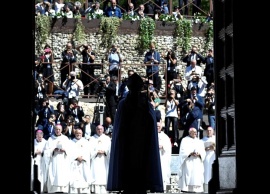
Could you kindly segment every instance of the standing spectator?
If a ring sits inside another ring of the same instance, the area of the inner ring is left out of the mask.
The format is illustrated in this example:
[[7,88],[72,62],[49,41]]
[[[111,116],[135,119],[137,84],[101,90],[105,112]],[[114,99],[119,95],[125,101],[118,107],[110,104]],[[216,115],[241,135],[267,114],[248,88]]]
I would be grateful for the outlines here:
[[73,11],[73,15],[76,16],[74,15],[78,15],[82,17],[85,17],[85,12],[82,6],[81,7],[81,2],[77,1],[76,0],[75,5]]
[[210,87],[213,82],[214,84],[214,63],[213,50],[211,49],[209,49],[206,57],[205,58],[204,62],[206,65],[204,71],[204,76],[206,76],[207,84],[206,88],[207,87],[208,88]]
[[[81,45],[75,48],[77,49],[82,56],[82,60],[81,69],[82,70],[81,75],[81,79],[84,86],[84,95],[88,95],[89,98],[89,95],[94,95],[95,86],[95,82],[93,81],[95,77],[94,72],[94,66],[92,65],[95,61],[95,52],[92,51],[92,49],[91,45]],[[81,52],[80,48],[83,47],[83,49]]]
[[82,106],[79,106],[78,101],[77,99],[73,98],[72,98],[70,102],[69,107],[67,110],[67,115],[72,115],[74,118],[75,124],[81,123],[83,122],[83,118],[85,114],[83,109]]
[[172,13],[174,16],[176,20],[183,19],[183,17],[179,7],[178,6],[174,6],[174,9]]
[[91,159],[90,174],[91,172],[92,185],[94,186],[94,190],[96,194],[101,194],[108,193],[106,190],[107,184],[108,172],[109,168],[110,154],[111,144],[111,140],[108,136],[104,134],[104,128],[101,124],[96,127],[96,134],[92,136],[91,137],[89,141],[91,150],[90,155]]
[[182,79],[180,75],[178,74],[176,79],[173,79],[172,83],[170,85],[170,89],[172,89],[176,91],[176,98],[179,102],[180,103],[185,99],[186,93],[186,89],[184,85],[182,83]]
[[189,14],[189,9],[188,0],[178,0],[179,2],[180,13],[183,15],[184,15],[188,16]]
[[109,116],[112,120],[112,124],[114,124],[115,119],[115,115],[117,107],[118,101],[118,90],[119,86],[118,79],[116,76],[112,76],[110,82],[106,88],[106,94],[105,92],[107,106],[106,109],[106,116]]
[[37,177],[40,182],[41,190],[42,193],[44,190],[44,181],[46,173],[47,172],[43,172],[42,164],[43,160],[43,158],[42,158],[45,147],[47,140],[46,141],[43,137],[44,134],[42,130],[41,129],[37,129],[35,132],[35,136],[36,136],[34,140],[34,155],[33,160],[34,158],[34,164],[37,165],[37,169],[38,175]]
[[71,145],[70,141],[66,136],[62,134],[62,126],[57,124],[54,128],[54,133],[48,140],[44,149],[50,151],[50,155],[48,170],[48,181],[47,183],[48,193],[62,192],[67,193],[69,192],[69,185],[71,177],[70,169],[71,163],[70,164],[71,158],[71,150],[70,145]]
[[134,11],[134,4],[130,2],[128,5],[127,13],[128,15],[133,17],[138,15],[138,13]]
[[103,15],[104,13],[102,9],[100,9],[100,3],[97,1],[96,1],[93,9],[91,9],[90,13],[98,14],[99,15]]
[[56,122],[56,118],[54,112],[52,115],[51,113],[47,123],[44,126],[43,133],[44,131],[44,137],[47,141],[54,133],[54,129]]
[[54,114],[54,107],[49,103],[49,99],[50,98],[46,97],[42,99],[42,103],[37,113],[38,113],[38,119],[36,123],[36,126],[40,125],[44,126],[48,121],[50,117],[51,114]]
[[144,4],[140,4],[139,6],[139,10],[138,8],[137,13],[140,18],[141,19],[147,17],[147,16],[145,12],[145,8]]
[[[177,79],[177,71],[176,73],[177,59],[175,53],[170,49],[169,49],[165,57],[163,54],[163,58],[166,60],[167,64],[166,75],[167,73],[167,86],[171,83],[172,80]],[[168,87],[167,88],[168,91]]]
[[216,113],[215,108],[215,91],[213,87],[210,87],[207,92],[205,98],[205,108],[207,113],[209,125],[215,130],[215,125],[216,121],[215,116]]
[[63,102],[58,102],[57,106],[55,107],[58,108],[54,111],[56,118],[56,123],[59,123],[63,126],[61,127],[65,127],[63,125],[65,122],[67,116],[67,112],[65,108],[66,108]]
[[202,97],[203,98],[205,97],[206,91],[207,82],[205,76],[200,77],[200,76],[197,75],[199,74],[194,74],[193,76],[192,74],[192,79],[189,83],[187,87],[189,94],[190,92],[192,87],[195,87],[198,95]]
[[[129,91],[127,86],[128,78],[124,78],[126,79],[123,79],[121,85],[120,83],[119,92],[119,101],[127,96],[127,95]],[[128,69],[128,77],[129,77],[136,72],[133,71],[135,70],[130,69],[129,71]]]
[[108,135],[110,138],[112,137],[113,129],[112,121],[110,117],[106,117],[104,121],[103,128],[104,126],[104,134]]
[[180,104],[182,104],[180,109],[182,113],[181,112],[180,123],[180,127],[183,132],[181,139],[180,137],[180,142],[184,137],[188,136],[189,132],[189,130],[191,127],[196,129],[198,133],[199,129],[200,121],[199,119],[202,117],[202,113],[199,107],[195,106],[191,99],[187,99]]
[[155,113],[149,102],[147,95],[145,93],[141,93],[144,85],[142,78],[136,73],[135,73],[129,77],[128,81],[129,93],[125,99],[120,101],[117,109],[112,138],[112,143],[110,159],[110,163],[107,188],[108,191],[122,191],[127,194],[142,193],[146,194],[149,189],[151,193],[156,192],[163,192],[163,186],[162,175],[159,151],[158,136]]
[[204,160],[204,192],[207,193],[208,193],[208,184],[210,180],[212,177],[212,166],[216,157],[215,157],[216,139],[213,128],[210,126],[207,127],[206,136],[203,137],[202,140],[204,143],[206,154],[206,156]]
[[75,71],[71,71],[68,77],[63,83],[63,88],[65,88],[67,95],[69,100],[73,98],[74,98],[78,100],[79,99],[80,91],[82,91],[84,88],[84,86],[81,80],[76,78],[76,73]]
[[66,118],[65,125],[61,128],[63,128],[62,133],[64,135],[68,137],[68,139],[73,139],[75,136],[75,121],[73,116],[72,115],[68,115]]
[[190,52],[184,57],[182,59],[183,62],[185,62],[187,67],[190,66],[192,60],[196,60],[196,64],[199,66],[201,66],[201,62],[205,61],[204,60],[204,58],[200,53],[199,54],[197,50],[197,46],[192,46],[192,48]]
[[77,50],[73,49],[71,42],[69,42],[66,44],[66,48],[61,54],[62,58],[61,67],[60,65],[61,73],[61,87],[63,83],[67,78],[70,71],[75,71],[75,67],[74,66],[77,61]]
[[[189,85],[189,84],[192,80],[194,77],[195,76],[200,78],[202,76],[203,72],[202,68],[198,65],[197,66],[197,61],[194,59],[191,60],[191,65],[186,67],[185,70],[185,78],[188,82],[187,85]],[[190,93],[189,89],[188,91],[188,95]]]
[[166,188],[167,184],[170,184],[171,172],[170,166],[171,162],[171,155],[172,151],[171,147],[171,143],[170,139],[167,134],[164,133],[164,131],[162,131],[162,124],[161,122],[157,122],[158,137],[159,143],[159,149],[161,164],[162,171],[162,175],[164,191],[166,191]]
[[72,174],[70,182],[70,192],[68,193],[75,193],[73,194],[82,193],[91,193],[90,191],[90,187],[92,180],[91,181],[90,170],[90,146],[89,141],[82,137],[83,135],[82,129],[79,128],[75,130],[75,136],[71,141],[71,147],[73,154],[72,153],[71,164],[71,172]]
[[144,57],[144,64],[147,64],[146,71],[146,75],[148,78],[153,80],[153,84],[154,88],[159,89],[157,90],[161,89],[158,87],[159,77],[159,70],[160,58],[160,54],[159,52],[155,50],[155,43],[151,42],[149,46],[150,48],[151,49],[147,52],[146,53]]
[[108,54],[107,56],[109,64],[109,73],[110,77],[115,76],[119,76],[120,67],[122,60],[123,62],[123,57],[120,53],[119,49],[114,45],[112,45],[111,49],[110,49]]
[[49,45],[45,45],[44,50],[44,52],[42,58],[42,71],[43,77],[45,84],[45,88],[46,92],[48,95],[52,95],[53,91],[54,79],[54,73],[52,64],[54,61],[53,53]]
[[179,176],[179,180],[178,185],[181,190],[181,192],[203,192],[204,190],[203,186],[204,180],[204,166],[203,162],[206,154],[204,145],[202,141],[196,137],[198,131],[194,128],[190,128],[189,131],[189,135],[182,139],[180,146],[179,153],[179,157],[180,167],[178,175]]
[[82,126],[83,133],[83,137],[88,140],[91,139],[89,138],[95,134],[95,125],[91,122],[91,118],[90,115],[85,115],[84,118]]
[[111,0],[111,4],[105,11],[105,15],[108,17],[115,17],[122,18],[122,15],[121,10],[118,6],[117,8],[117,4],[116,0]]
[[193,16],[199,12],[202,12],[200,11],[201,7],[201,0],[193,0],[192,5],[192,16]]
[[[178,147],[178,143],[177,143],[179,138],[178,123],[178,108],[177,108],[179,103],[178,100],[174,99],[176,98],[176,91],[174,90],[170,90],[164,104],[165,108],[165,133],[170,137],[171,141],[171,142],[174,146]],[[172,134],[170,134],[170,126],[172,123]]]

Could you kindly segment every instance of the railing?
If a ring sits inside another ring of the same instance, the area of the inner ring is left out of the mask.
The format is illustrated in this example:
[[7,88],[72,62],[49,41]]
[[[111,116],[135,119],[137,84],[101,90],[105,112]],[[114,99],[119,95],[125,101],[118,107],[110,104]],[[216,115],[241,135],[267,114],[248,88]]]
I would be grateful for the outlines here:
[[[62,88],[61,84],[61,70],[68,67],[68,74],[76,68],[79,69],[80,74],[84,73],[84,75],[89,77],[90,79],[91,77],[91,81],[87,83],[84,83],[84,88],[86,87],[90,87],[91,84],[95,84],[104,73],[108,74],[108,68],[104,69],[104,68],[109,66],[109,64],[105,63],[87,63],[77,62],[75,63],[67,64],[61,68],[59,68],[59,84],[55,84],[55,82],[50,81],[49,77],[50,78],[56,74],[56,72],[55,72],[47,77],[42,76],[45,82],[53,84],[53,88],[57,88],[59,90],[64,91],[66,90]],[[120,84],[122,81],[121,68],[125,68],[129,69],[138,68],[138,67],[143,68],[149,66],[153,66],[157,64],[149,64],[139,63],[125,64],[121,63],[118,70],[118,80]],[[90,66],[100,66],[102,67],[97,69],[101,69],[101,74],[96,77],[94,77],[83,70],[80,66],[80,65],[84,65],[82,64],[86,64]],[[152,73],[148,78],[159,72],[163,72],[165,76],[165,85],[164,83],[165,90],[165,94],[161,96],[160,97],[160,98],[164,98],[167,94],[167,76],[166,65],[165,63],[161,63],[160,65],[159,63],[159,70],[155,72]],[[57,62],[51,61],[53,62],[43,62],[40,64],[59,64],[63,63],[61,61]],[[53,94],[47,94],[47,96],[52,97],[61,97],[61,95],[52,93]],[[92,95],[88,94],[89,95],[79,95],[82,97],[86,97],[88,98],[97,96],[95,95],[97,94]],[[129,68],[126,67],[130,66],[129,67]]]

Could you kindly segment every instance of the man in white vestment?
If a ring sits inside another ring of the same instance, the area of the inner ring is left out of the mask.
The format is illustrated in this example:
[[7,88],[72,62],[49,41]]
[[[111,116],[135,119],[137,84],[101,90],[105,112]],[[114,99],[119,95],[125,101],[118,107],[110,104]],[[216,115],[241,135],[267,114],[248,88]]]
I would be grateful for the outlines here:
[[72,144],[71,146],[72,152],[71,173],[72,174],[70,182],[70,193],[77,193],[77,194],[81,193],[85,193],[90,194],[91,177],[90,176],[90,145],[88,140],[82,137],[83,133],[82,129],[78,128],[75,131],[75,136],[76,137],[71,140]]
[[206,152],[206,156],[204,162],[204,190],[207,194],[208,192],[208,183],[212,177],[212,165],[216,157],[215,154],[216,137],[215,137],[213,128],[210,126],[207,127],[207,132],[206,136],[205,136],[201,139],[204,143],[205,148]]
[[48,176],[47,185],[48,193],[61,192],[68,193],[69,191],[69,186],[71,175],[70,177],[71,156],[71,152],[70,147],[71,143],[67,136],[66,136],[61,133],[62,131],[62,125],[58,124],[54,126],[54,128],[55,134],[50,137],[47,141],[45,148],[47,150],[47,154],[50,153],[50,157],[48,167]]
[[104,128],[101,124],[96,127],[96,134],[94,135],[89,139],[91,151],[90,153],[91,159],[91,164],[90,168],[91,174],[91,179],[93,180],[92,184],[94,187],[94,192],[97,194],[101,194],[108,193],[106,189],[109,165],[110,150],[111,146],[111,141],[110,137],[104,134]]
[[206,154],[204,144],[198,137],[197,139],[197,130],[193,127],[189,129],[189,135],[183,138],[181,142],[179,152],[179,156],[180,168],[178,173],[179,179],[178,185],[181,191],[186,192],[203,192],[204,190],[203,186],[204,182],[204,166],[203,162],[205,158]]
[[34,164],[38,165],[37,166],[38,174],[38,179],[40,182],[41,188],[41,192],[43,192],[44,184],[44,173],[42,167],[43,158],[42,158],[46,142],[48,141],[42,137],[44,134],[42,130],[38,129],[36,132],[36,138],[34,140],[34,159],[33,157]]
[[166,191],[167,184],[170,184],[171,171],[170,167],[171,159],[172,148],[170,139],[167,134],[164,133],[164,131],[162,131],[162,124],[161,122],[157,122],[158,136],[159,146],[159,150],[161,163],[162,177],[163,181],[164,191]]

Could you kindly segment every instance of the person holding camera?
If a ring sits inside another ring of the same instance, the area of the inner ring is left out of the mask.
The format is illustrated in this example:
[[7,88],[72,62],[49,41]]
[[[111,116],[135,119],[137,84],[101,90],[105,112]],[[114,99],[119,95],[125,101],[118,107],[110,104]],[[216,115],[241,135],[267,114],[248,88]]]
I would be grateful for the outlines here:
[[196,60],[196,64],[199,66],[202,66],[199,64],[204,61],[204,57],[200,54],[198,53],[197,48],[196,46],[192,46],[192,47],[191,51],[187,54],[186,55],[182,60],[182,61],[186,63],[186,67],[190,66],[191,65],[191,61],[194,60]]
[[215,114],[215,91],[213,87],[210,87],[207,92],[205,98],[205,108],[207,112],[209,125],[210,126],[215,130],[215,121],[216,123]]
[[155,50],[155,43],[153,42],[151,42],[149,46],[150,48],[151,49],[147,52],[146,53],[144,57],[144,64],[146,64],[147,65],[146,70],[146,75],[148,78],[153,80],[153,86],[158,90],[160,90],[159,81],[160,83],[159,73],[160,55],[160,53],[159,52]]
[[76,78],[76,73],[75,71],[71,71],[68,77],[63,83],[63,88],[65,88],[68,98],[69,99],[70,99],[74,98],[78,100],[79,99],[80,91],[84,89],[84,86],[81,80]]
[[122,18],[122,14],[121,10],[117,5],[117,1],[115,0],[111,0],[110,6],[108,6],[105,10],[105,15],[108,17],[115,17]]
[[[171,139],[171,141],[172,145],[178,147],[179,132],[178,129],[178,111],[177,113],[179,101],[177,100],[176,99],[176,91],[174,90],[170,90],[164,104],[165,108],[165,132]],[[172,123],[172,132],[170,132],[170,126]]]
[[47,123],[44,125],[43,129],[44,135],[44,139],[48,140],[50,136],[51,137],[54,133],[54,128],[56,124],[56,117],[54,113],[52,114],[51,114],[49,118]]
[[74,66],[77,61],[77,53],[78,53],[76,49],[73,49],[71,42],[69,42],[66,44],[66,48],[61,54],[62,58],[61,67],[60,65],[61,75],[61,86],[66,79],[70,71],[74,71],[75,70],[75,66]]
[[37,109],[38,119],[36,123],[36,126],[41,125],[43,126],[48,123],[49,119],[51,114],[54,114],[54,108],[49,102],[49,98],[47,97],[43,98],[42,101],[41,106]]
[[107,58],[108,58],[109,66],[109,73],[110,77],[115,76],[119,77],[119,72],[121,67],[120,67],[122,60],[123,62],[123,57],[120,53],[119,49],[114,45],[112,45],[111,49],[109,51]]
[[67,110],[67,115],[72,115],[74,118],[75,124],[81,123],[83,122],[83,118],[85,114],[84,115],[84,111],[82,107],[78,105],[78,100],[75,98],[73,98],[70,100],[69,107]]
[[[170,83],[171,85],[171,81],[175,79],[177,79],[177,71],[176,73],[177,59],[175,54],[170,48],[167,52],[167,53],[165,57],[163,53],[162,57],[166,60],[167,64],[166,74],[167,76],[167,88]],[[168,87],[167,90],[169,89]]]
[[68,115],[65,120],[65,124],[61,126],[63,126],[63,132],[61,132],[69,138],[69,139],[73,139],[75,136],[75,120],[73,115]]
[[[81,75],[81,79],[84,86],[84,95],[94,95],[95,85],[96,82],[94,82],[90,84],[94,79],[95,78],[94,71],[95,69],[93,65],[91,65],[95,60],[95,52],[92,51],[92,49],[91,45],[85,45],[83,44],[76,47],[76,49],[82,56],[82,64],[80,64],[81,70],[82,70]],[[81,52],[81,49],[83,46],[83,50]]]

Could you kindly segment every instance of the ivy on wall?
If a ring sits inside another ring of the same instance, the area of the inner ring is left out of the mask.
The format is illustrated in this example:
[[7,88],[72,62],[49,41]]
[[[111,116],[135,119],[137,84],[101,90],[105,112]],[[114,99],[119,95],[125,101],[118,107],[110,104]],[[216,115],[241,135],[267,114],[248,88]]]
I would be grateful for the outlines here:
[[36,38],[36,49],[37,49],[39,53],[43,50],[43,46],[46,42],[50,34],[51,28],[52,18],[45,15],[39,15],[35,17],[36,33],[35,32]]
[[191,49],[191,45],[192,31],[192,21],[186,19],[176,20],[175,34],[174,34],[176,38],[177,42],[177,46],[181,48],[182,48],[182,53],[187,53],[187,51]]
[[117,17],[102,17],[101,19],[99,31],[102,35],[100,46],[107,48],[114,44],[115,40],[117,36],[119,25],[120,27],[121,20]]
[[152,41],[154,37],[154,31],[156,27],[156,24],[154,20],[150,17],[146,17],[146,18],[140,20],[139,31],[139,35],[138,40],[137,51],[138,49],[139,53],[143,53],[145,50],[149,48],[149,45]]
[[76,41],[80,44],[83,44],[85,42],[86,38],[85,28],[83,24],[82,25],[82,20],[80,17],[75,19],[77,20],[76,24],[76,27],[74,33],[74,37]]

